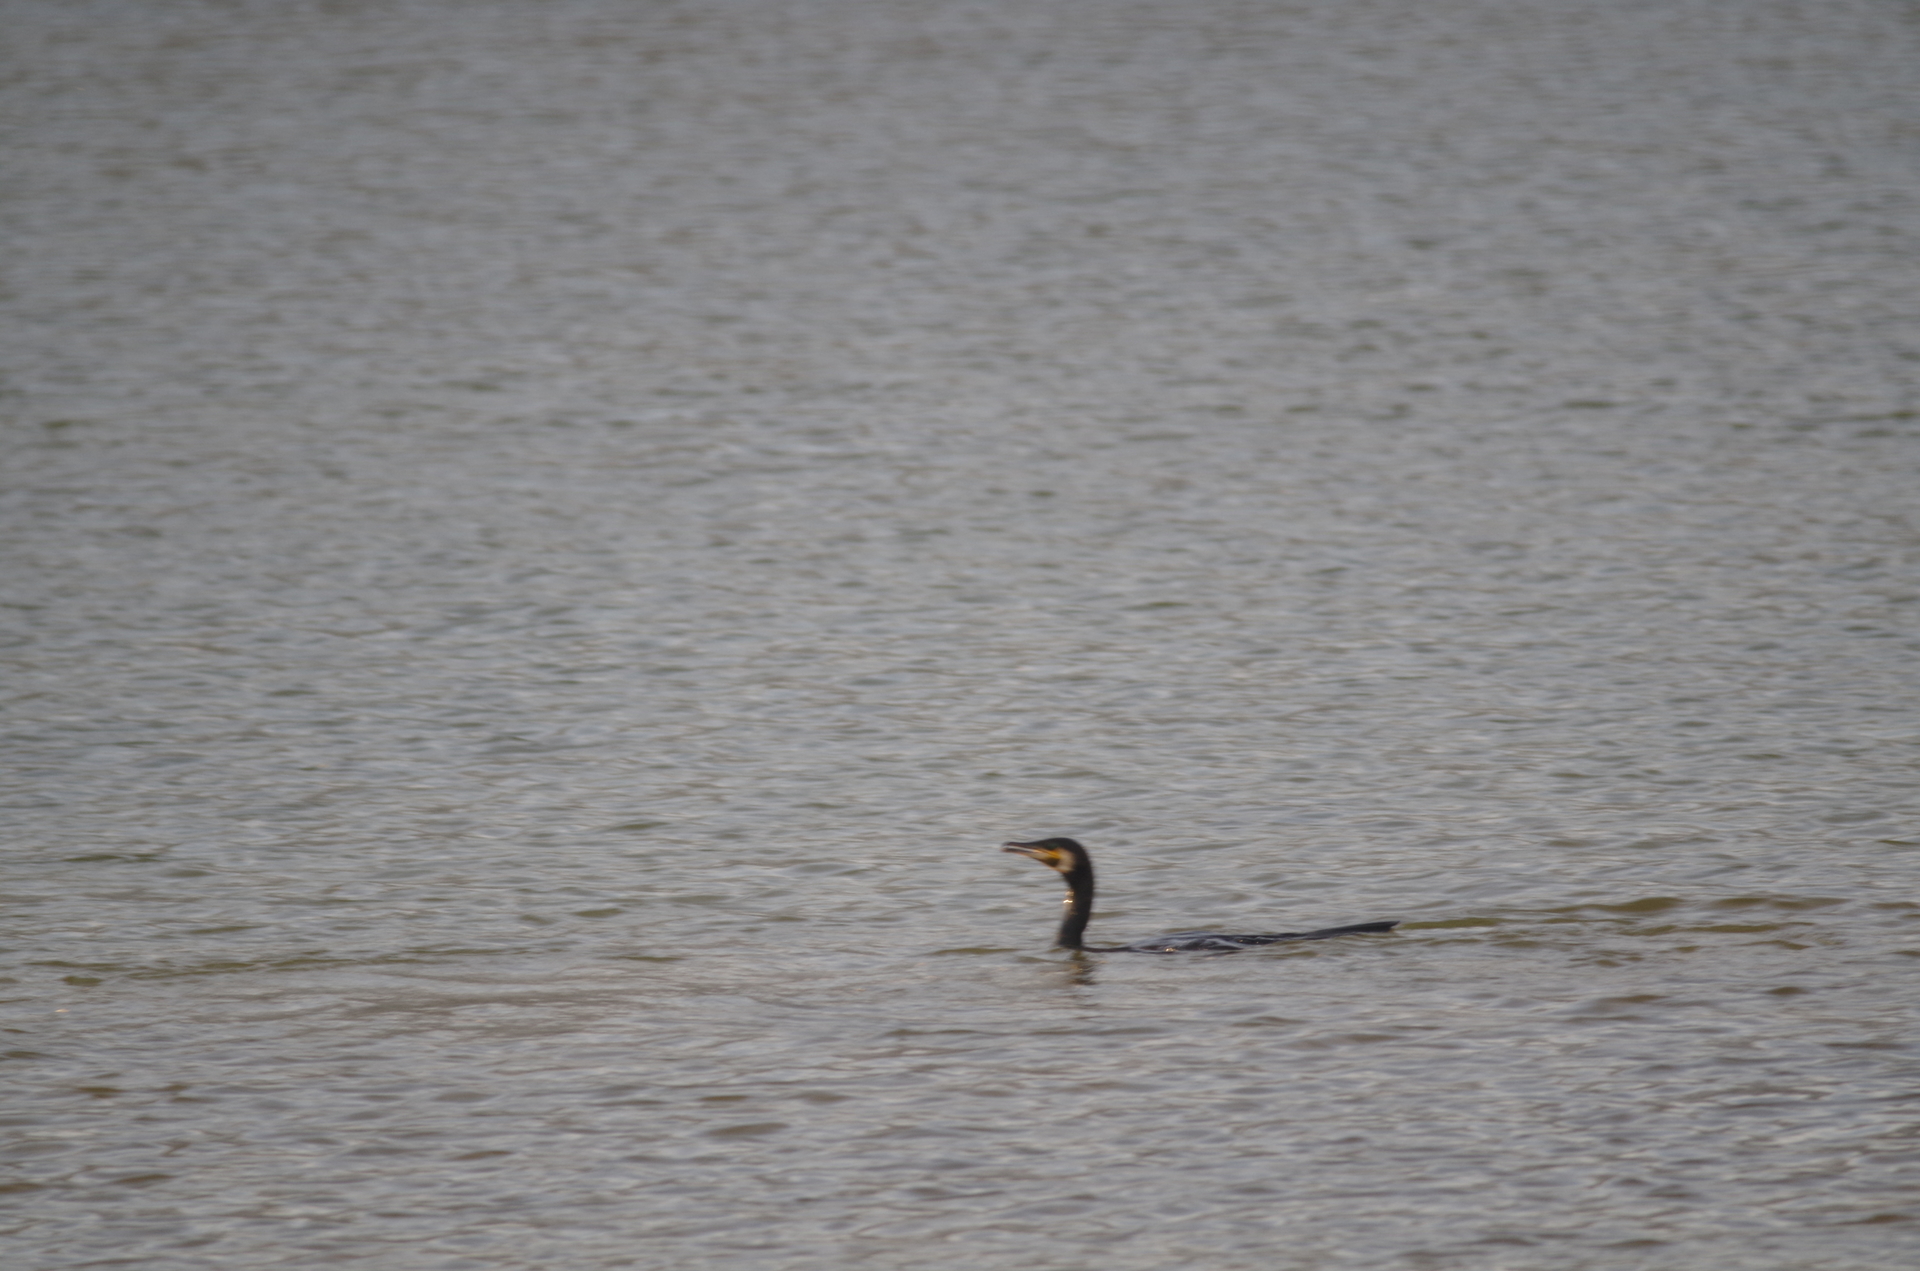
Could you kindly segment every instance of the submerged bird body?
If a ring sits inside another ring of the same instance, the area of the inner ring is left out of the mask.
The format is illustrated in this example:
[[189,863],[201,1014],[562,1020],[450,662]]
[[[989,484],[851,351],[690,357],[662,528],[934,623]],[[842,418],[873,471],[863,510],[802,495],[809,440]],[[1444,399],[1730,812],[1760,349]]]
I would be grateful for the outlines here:
[[1231,952],[1280,942],[1325,939],[1343,935],[1386,932],[1398,925],[1397,921],[1371,922],[1297,933],[1231,934],[1211,932],[1180,932],[1118,946],[1092,946],[1084,944],[1084,933],[1091,916],[1094,892],[1094,876],[1091,858],[1083,846],[1069,838],[1052,838],[1038,841],[1006,843],[1002,850],[1023,855],[1047,865],[1062,875],[1068,888],[1067,911],[1058,935],[1059,948],[1100,952],[1137,952],[1167,954],[1185,952]]

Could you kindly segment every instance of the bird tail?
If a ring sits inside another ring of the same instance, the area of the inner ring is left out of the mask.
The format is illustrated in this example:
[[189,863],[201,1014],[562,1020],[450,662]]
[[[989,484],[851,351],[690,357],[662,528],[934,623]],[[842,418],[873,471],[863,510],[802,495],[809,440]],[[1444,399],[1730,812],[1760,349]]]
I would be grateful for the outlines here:
[[1389,932],[1399,924],[1397,920],[1348,925],[1315,931],[1298,935],[1293,939],[1311,940],[1324,939],[1353,934]]

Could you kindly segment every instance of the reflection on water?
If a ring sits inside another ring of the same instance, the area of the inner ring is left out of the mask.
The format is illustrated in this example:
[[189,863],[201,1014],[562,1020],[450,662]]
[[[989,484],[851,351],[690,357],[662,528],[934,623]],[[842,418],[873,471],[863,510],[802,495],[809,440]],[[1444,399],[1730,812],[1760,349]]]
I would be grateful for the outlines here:
[[[8,882],[9,1237],[34,1266],[939,1267],[1897,1267],[1911,1260],[1912,1006],[1916,612],[1913,23],[1878,3],[1255,2],[440,4],[402,7],[13,5],[8,18],[17,175],[0,192],[10,237],[6,586]],[[996,845],[1069,832],[1101,845],[1102,931],[1282,930],[1401,915],[1394,936],[1156,959],[1050,951],[1058,907]]]

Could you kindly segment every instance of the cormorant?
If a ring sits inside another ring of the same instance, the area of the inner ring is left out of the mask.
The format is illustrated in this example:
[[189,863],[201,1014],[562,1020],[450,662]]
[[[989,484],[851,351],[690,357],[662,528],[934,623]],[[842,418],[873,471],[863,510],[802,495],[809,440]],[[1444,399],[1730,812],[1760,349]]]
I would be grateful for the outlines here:
[[1091,915],[1095,888],[1092,862],[1086,849],[1073,839],[1059,837],[1030,842],[1005,843],[1002,850],[1032,858],[1062,874],[1068,887],[1066,914],[1060,928],[1057,943],[1061,948],[1099,952],[1137,952],[1166,954],[1184,952],[1231,952],[1276,942],[1323,939],[1351,934],[1388,932],[1398,925],[1398,920],[1356,924],[1302,933],[1228,934],[1209,932],[1180,932],[1119,946],[1091,946],[1083,943],[1083,935]]

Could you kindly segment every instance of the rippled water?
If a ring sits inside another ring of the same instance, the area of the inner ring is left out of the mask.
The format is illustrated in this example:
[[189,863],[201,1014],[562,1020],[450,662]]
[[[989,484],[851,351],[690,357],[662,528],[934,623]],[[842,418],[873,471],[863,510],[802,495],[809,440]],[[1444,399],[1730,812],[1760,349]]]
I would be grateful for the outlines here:
[[[9,1267],[690,1268],[1895,1268],[1918,1253],[1914,1009],[1920,401],[1914,9],[1888,0],[982,1],[12,4],[8,20],[6,659],[5,1219]],[[1214,957],[1071,956],[1050,950],[1057,880],[996,845],[1056,833],[1094,847],[1104,887],[1094,940],[1403,918],[1396,934]]]

